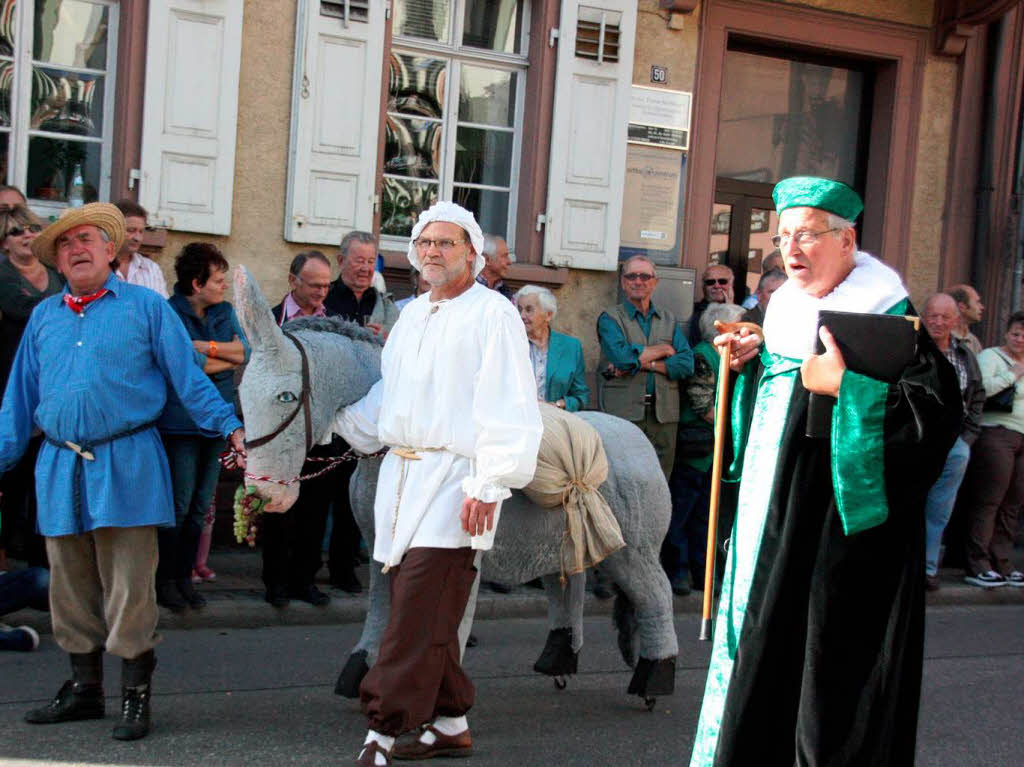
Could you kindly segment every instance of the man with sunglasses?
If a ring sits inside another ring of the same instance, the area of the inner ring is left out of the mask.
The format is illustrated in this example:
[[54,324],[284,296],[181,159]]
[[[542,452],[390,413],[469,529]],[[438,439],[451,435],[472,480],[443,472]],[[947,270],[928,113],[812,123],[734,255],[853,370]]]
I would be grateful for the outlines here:
[[689,323],[687,339],[692,348],[703,340],[700,330],[700,318],[706,308],[712,303],[733,303],[733,294],[734,274],[729,266],[721,264],[711,264],[705,269],[701,282],[703,299],[695,304]]
[[124,244],[119,251],[112,267],[119,278],[127,282],[152,289],[165,298],[169,297],[165,279],[161,268],[153,260],[141,254],[140,250],[147,227],[148,212],[140,205],[129,199],[122,199],[115,204],[124,216],[126,227],[126,235]]
[[627,301],[604,311],[599,317],[597,327],[602,354],[599,368],[605,380],[600,392],[600,409],[631,421],[642,429],[654,446],[666,478],[671,474],[674,458],[679,411],[679,382],[692,374],[694,363],[691,349],[679,323],[672,313],[653,304],[651,297],[658,283],[654,263],[644,256],[634,256],[622,264],[621,285]]
[[[902,330],[903,316],[915,313],[899,274],[858,247],[853,223],[864,207],[858,194],[844,184],[829,179],[798,177],[779,182],[773,192],[780,225],[773,242],[781,251],[789,278],[774,294],[765,314],[764,339],[746,329],[714,339],[736,373],[729,424],[735,453],[731,479],[739,479],[738,504],[729,547],[709,669],[691,767],[792,764],[897,766],[914,764],[924,636],[925,498],[960,430],[962,403],[955,372],[923,328],[917,330],[915,356],[894,384],[849,369],[834,335],[819,326],[819,311],[890,315]],[[820,437],[807,435],[810,394],[835,398],[830,430]],[[815,352],[820,338],[825,353]],[[887,321],[876,322],[880,334]]]

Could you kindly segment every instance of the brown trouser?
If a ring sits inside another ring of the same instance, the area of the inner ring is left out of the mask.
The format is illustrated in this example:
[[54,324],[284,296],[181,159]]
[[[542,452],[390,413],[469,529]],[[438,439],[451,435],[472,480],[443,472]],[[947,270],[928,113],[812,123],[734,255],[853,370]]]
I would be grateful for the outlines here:
[[157,562],[157,535],[155,526],[120,528],[99,528],[83,534],[46,538],[46,547],[51,567],[50,588],[50,607],[54,636],[60,647],[69,653],[88,653],[102,648],[122,658],[132,659],[153,648],[158,640],[156,629],[159,614],[155,598],[155,573]]
[[1019,522],[1021,505],[1024,500],[1024,434],[999,426],[982,428],[981,433],[973,446],[969,472],[969,486],[972,494],[969,515],[967,549],[968,568],[975,573],[991,569],[1005,575],[1015,569],[1011,557]]
[[475,699],[475,687],[461,667],[458,631],[476,573],[473,550],[469,547],[454,549],[417,547],[408,550],[400,565],[390,569],[391,602],[388,623],[382,638],[377,662],[363,679],[360,689],[363,712],[369,717],[369,728],[386,735],[396,736],[440,716],[461,716],[469,710]]
[[667,480],[671,476],[674,460],[678,427],[678,422],[664,423],[658,422],[652,405],[647,405],[645,409],[645,415],[643,420],[634,422],[646,435],[655,449],[659,463]]

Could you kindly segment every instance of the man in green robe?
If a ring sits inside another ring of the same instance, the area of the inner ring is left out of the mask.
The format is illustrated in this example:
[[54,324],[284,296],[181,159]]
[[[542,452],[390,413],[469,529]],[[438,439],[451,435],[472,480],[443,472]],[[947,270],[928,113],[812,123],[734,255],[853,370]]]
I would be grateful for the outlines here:
[[[831,334],[821,331],[825,354],[815,355],[819,310],[901,315],[914,313],[901,280],[893,270],[857,248],[853,223],[864,207],[853,189],[831,180],[797,176],[778,183],[773,193],[779,215],[778,245],[790,280],[775,292],[764,323],[764,339],[746,332],[716,339],[720,346],[733,340],[732,369],[738,372],[732,406],[732,437],[736,458],[730,473],[741,482],[714,634],[714,644],[691,767],[767,765],[862,765],[904,767],[914,761],[923,651],[924,609],[924,500],[957,434],[961,407],[955,373],[923,329],[919,331],[916,355],[895,385],[849,371]],[[837,397],[829,437],[806,437],[808,398],[811,393]]]

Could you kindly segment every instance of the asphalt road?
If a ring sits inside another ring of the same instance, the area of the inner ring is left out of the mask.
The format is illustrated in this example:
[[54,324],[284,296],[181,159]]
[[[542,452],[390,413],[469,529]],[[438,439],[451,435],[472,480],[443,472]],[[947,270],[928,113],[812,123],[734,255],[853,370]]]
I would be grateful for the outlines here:
[[[36,654],[0,654],[0,765],[291,765],[351,764],[366,728],[356,702],[333,696],[333,680],[357,634],[357,625],[169,631],[158,651],[159,663],[155,680],[154,729],[148,739],[123,744],[108,737],[119,701],[109,697],[107,720],[33,727],[20,722],[23,711],[47,700],[67,675],[66,661],[49,636]],[[588,618],[579,672],[562,692],[530,670],[545,638],[546,623],[532,618],[478,621],[479,646],[467,652],[466,665],[479,690],[477,704],[470,716],[476,747],[474,759],[432,763],[482,766],[600,765],[685,765],[689,757],[709,653],[708,646],[697,641],[699,616],[677,616],[681,648],[674,696],[661,698],[652,713],[624,693],[631,674],[619,659],[608,617]],[[1024,606],[930,607],[917,764],[932,767],[1024,765]],[[109,660],[107,691],[115,694],[119,680],[118,662]]]

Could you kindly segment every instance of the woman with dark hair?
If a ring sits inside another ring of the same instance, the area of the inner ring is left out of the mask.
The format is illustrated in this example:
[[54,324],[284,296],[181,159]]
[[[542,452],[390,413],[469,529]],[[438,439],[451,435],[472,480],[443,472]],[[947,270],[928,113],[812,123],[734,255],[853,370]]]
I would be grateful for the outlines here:
[[[193,421],[173,391],[168,391],[167,405],[158,423],[169,462],[173,491],[176,526],[159,530],[159,563],[157,571],[157,603],[178,611],[189,605],[195,608],[205,606],[205,600],[194,588],[191,577],[206,511],[215,491],[220,468],[219,456],[225,446],[222,436],[202,431]],[[248,360],[249,347],[231,304],[224,300],[229,265],[217,247],[209,243],[193,242],[184,246],[175,261],[176,284],[169,302],[181,319],[195,347],[195,364],[200,364],[226,401],[233,402],[233,371]]]
[[[43,223],[26,206],[17,205],[0,209],[0,248],[6,256],[0,265],[0,397],[3,393],[19,344],[32,310],[45,298],[62,290],[64,281],[55,269],[39,260],[31,251],[31,244],[43,227]],[[37,434],[31,440],[21,460],[0,482],[5,504],[5,523],[0,541],[0,549],[10,543],[32,566],[46,563],[43,541],[36,533],[36,502],[34,479],[34,465],[43,437]]]
[[[977,357],[986,394],[989,398],[981,415],[981,432],[973,446],[968,476],[971,499],[967,546],[967,583],[984,588],[1007,586],[1024,587],[1024,574],[1016,569],[1012,560],[1014,542],[1019,528],[1021,507],[1024,502],[1024,383],[1024,312],[1017,311],[1010,316],[1003,346],[984,349]],[[1010,411],[991,405],[995,396],[1011,388]]]

